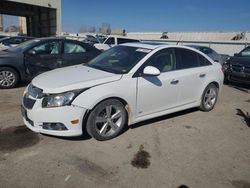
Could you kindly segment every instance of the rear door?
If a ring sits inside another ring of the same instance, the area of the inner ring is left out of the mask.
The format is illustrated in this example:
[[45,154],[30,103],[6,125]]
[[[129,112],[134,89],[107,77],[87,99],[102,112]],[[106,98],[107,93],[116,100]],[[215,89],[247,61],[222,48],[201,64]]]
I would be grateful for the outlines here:
[[180,92],[177,100],[177,104],[178,106],[191,104],[191,103],[195,102],[201,98],[201,92],[204,87],[205,83],[206,85],[206,80],[209,75],[210,69],[207,67],[212,65],[205,57],[192,50],[181,48],[176,48],[177,56],[177,66],[179,78],[178,77],[179,81]]
[[61,48],[62,44],[60,40],[49,40],[51,41],[42,42],[28,50],[24,53],[24,60],[26,68],[26,72],[31,76],[33,77],[41,73],[51,70],[61,67],[62,67],[62,59]]
[[96,50],[92,47],[86,44],[82,43],[81,44],[77,42],[71,41],[66,41],[68,40],[64,41],[62,58],[63,62],[63,66],[70,66],[79,64],[86,63],[90,60],[97,55],[97,50]]

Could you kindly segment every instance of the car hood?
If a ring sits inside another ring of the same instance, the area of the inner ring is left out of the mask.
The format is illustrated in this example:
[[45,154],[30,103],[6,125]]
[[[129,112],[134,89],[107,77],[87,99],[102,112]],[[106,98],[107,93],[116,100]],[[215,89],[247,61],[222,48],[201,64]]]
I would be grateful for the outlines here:
[[44,93],[59,93],[72,90],[88,88],[98,85],[106,83],[115,81],[121,79],[122,75],[115,74],[100,70],[92,68],[87,66],[81,65],[76,65],[78,66],[73,66],[69,67],[56,69],[42,74],[36,77],[31,81],[34,86],[42,89]]
[[240,64],[246,66],[250,66],[250,57],[231,57],[228,61],[228,63],[233,64]]

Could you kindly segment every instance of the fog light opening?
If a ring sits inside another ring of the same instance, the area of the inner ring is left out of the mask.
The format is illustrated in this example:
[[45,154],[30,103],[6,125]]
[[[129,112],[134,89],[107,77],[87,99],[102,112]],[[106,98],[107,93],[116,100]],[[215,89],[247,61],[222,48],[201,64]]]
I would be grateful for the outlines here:
[[48,130],[54,130],[61,131],[68,130],[66,126],[64,124],[60,123],[43,123],[42,128]]

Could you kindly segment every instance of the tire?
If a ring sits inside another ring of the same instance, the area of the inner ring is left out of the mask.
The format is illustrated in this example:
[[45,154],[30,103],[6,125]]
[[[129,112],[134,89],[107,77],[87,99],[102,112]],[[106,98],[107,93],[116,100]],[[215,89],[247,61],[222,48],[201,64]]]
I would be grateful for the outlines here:
[[201,103],[199,109],[202,111],[206,112],[211,111],[214,107],[217,101],[218,97],[218,89],[215,84],[209,84],[204,91],[202,95]]
[[109,99],[98,104],[90,113],[87,120],[86,127],[88,134],[95,138],[97,140],[102,141],[111,139],[117,136],[121,133],[124,128],[126,123],[127,123],[127,113],[125,108],[123,104],[119,101],[115,99]]
[[19,79],[19,75],[13,68],[7,67],[0,67],[0,89],[7,89],[15,87],[18,83],[20,78]]

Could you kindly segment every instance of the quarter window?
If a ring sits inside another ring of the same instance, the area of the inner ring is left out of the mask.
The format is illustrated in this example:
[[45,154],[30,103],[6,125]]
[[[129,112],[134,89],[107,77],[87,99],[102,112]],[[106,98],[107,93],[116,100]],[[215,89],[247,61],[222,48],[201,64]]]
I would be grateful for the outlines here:
[[82,53],[86,52],[86,51],[81,45],[73,43],[67,42],[65,42],[64,45],[64,53],[67,54],[71,54]]
[[202,66],[206,66],[211,65],[211,62],[210,62],[203,56],[199,54],[196,55],[198,55],[199,65]]

